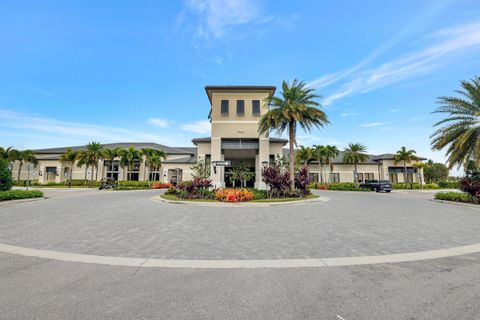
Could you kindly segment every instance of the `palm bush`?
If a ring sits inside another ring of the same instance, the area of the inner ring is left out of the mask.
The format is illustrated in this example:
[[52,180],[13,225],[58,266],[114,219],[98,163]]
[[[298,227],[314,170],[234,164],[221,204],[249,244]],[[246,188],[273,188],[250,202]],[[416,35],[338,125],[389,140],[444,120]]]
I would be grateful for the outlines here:
[[436,123],[433,127],[439,127],[431,136],[431,144],[433,149],[438,150],[442,150],[446,148],[447,164],[450,169],[455,166],[460,166],[470,160],[474,160],[480,166],[480,157],[478,156],[480,151],[480,77],[478,76],[470,81],[462,81],[461,84],[462,89],[455,91],[461,96],[457,97],[446,96],[439,97],[437,102],[441,105],[433,112],[448,115],[444,119]]

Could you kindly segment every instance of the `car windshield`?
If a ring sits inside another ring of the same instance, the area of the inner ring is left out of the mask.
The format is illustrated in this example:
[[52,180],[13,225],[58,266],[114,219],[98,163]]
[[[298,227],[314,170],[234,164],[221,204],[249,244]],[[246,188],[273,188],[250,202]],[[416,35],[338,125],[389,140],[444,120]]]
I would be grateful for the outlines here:
[[379,182],[383,183],[390,183],[390,181],[386,180],[383,180]]

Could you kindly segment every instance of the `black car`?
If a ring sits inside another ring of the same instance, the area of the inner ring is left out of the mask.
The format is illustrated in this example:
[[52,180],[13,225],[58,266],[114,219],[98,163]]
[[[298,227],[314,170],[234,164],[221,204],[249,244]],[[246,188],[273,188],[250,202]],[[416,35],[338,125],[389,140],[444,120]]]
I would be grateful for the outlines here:
[[393,189],[392,184],[387,180],[367,180],[359,186],[362,188],[364,188],[372,190],[377,192],[384,191],[388,193]]

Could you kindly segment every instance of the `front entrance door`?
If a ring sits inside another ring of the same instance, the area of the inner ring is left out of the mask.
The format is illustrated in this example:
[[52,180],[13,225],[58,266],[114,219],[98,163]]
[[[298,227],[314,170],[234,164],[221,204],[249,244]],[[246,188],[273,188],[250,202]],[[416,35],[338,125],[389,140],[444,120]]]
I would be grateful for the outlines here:
[[55,182],[57,174],[57,168],[55,167],[46,167],[47,181],[47,182],[52,183],[50,182]]

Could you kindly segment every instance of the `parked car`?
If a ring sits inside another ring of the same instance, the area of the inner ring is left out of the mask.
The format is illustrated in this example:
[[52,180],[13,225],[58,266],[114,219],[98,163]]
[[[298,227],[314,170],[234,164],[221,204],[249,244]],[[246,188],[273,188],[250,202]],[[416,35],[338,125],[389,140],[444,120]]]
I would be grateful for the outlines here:
[[393,189],[393,187],[390,181],[386,180],[367,180],[359,186],[362,188],[364,188],[372,190],[377,192],[384,191],[388,193]]

